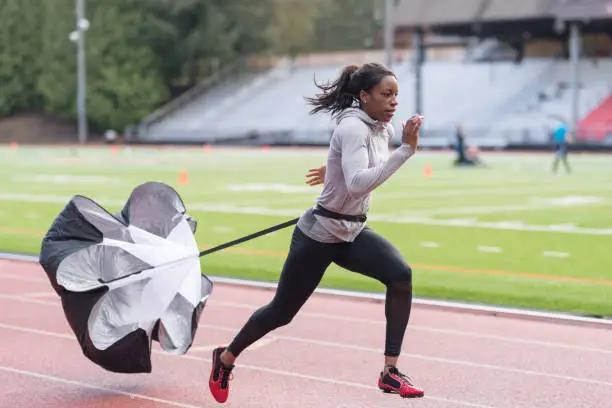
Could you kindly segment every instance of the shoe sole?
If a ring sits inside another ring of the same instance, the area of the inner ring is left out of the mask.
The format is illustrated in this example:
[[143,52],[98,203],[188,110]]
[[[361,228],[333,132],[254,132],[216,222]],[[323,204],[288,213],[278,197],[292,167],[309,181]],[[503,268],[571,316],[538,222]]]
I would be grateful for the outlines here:
[[420,398],[424,397],[424,392],[423,394],[419,394],[403,395],[398,392],[395,390],[385,389],[381,389],[382,392],[386,394],[396,394],[403,398],[412,399],[416,398]]

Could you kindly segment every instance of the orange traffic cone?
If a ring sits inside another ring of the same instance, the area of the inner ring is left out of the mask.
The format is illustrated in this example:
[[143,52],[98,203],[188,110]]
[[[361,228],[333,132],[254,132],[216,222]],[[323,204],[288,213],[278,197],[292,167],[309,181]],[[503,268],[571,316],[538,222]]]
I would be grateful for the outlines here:
[[209,144],[205,144],[204,146],[203,144],[203,152],[206,154],[210,153],[211,149],[211,146]]
[[188,184],[188,174],[187,170],[183,169],[182,168],[179,174],[178,181],[179,186],[180,185],[184,185]]
[[426,164],[423,170],[423,173],[424,177],[428,177],[426,178],[432,177],[433,173],[433,170],[431,165],[430,164]]
[[17,149],[18,145],[18,143],[14,141],[12,141],[9,146],[10,148],[10,150],[14,150]]

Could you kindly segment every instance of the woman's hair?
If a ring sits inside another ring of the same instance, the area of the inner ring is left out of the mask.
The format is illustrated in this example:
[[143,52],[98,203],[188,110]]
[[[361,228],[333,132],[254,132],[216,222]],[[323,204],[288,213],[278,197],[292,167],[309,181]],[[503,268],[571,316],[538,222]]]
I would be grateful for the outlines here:
[[356,65],[349,65],[344,68],[340,76],[333,82],[325,84],[318,84],[315,79],[315,85],[323,91],[313,97],[307,97],[306,99],[310,104],[314,106],[310,112],[312,115],[321,111],[327,111],[334,115],[355,104],[360,105],[359,95],[361,91],[368,91],[374,86],[380,83],[385,76],[396,76],[393,72],[382,65],[377,63],[368,63],[360,66]]

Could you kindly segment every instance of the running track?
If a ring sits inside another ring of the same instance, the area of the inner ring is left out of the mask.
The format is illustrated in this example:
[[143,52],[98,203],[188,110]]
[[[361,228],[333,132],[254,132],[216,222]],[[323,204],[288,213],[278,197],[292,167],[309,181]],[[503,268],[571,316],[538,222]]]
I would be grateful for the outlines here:
[[375,388],[378,372],[381,367],[384,336],[384,308],[381,302],[314,295],[292,323],[266,336],[243,355],[235,370],[229,401],[224,405],[217,404],[208,393],[207,382],[210,365],[210,351],[214,346],[226,343],[255,308],[272,298],[273,291],[217,283],[203,314],[194,346],[186,356],[173,356],[155,350],[152,374],[126,375],[105,372],[84,358],[64,318],[57,296],[53,293],[44,273],[37,264],[0,260],[0,408],[57,408],[71,406],[84,408],[215,407],[265,408],[306,407],[312,408],[335,407],[424,407],[572,408],[609,406],[612,399],[612,331],[608,328],[548,322],[434,309],[423,306],[414,307],[399,366],[425,388],[426,397],[418,400],[404,400],[395,395],[383,394]]

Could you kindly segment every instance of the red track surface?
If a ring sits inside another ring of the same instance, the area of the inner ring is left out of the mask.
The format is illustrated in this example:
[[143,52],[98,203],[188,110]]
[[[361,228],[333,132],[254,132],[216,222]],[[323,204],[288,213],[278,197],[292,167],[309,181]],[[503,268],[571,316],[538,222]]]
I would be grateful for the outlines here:
[[[608,407],[612,398],[612,332],[606,329],[479,315],[414,307],[399,366],[425,388],[426,397],[418,400],[403,400],[397,396],[380,393],[375,387],[381,365],[384,340],[384,307],[378,302],[314,295],[291,324],[272,333],[241,356],[234,374],[229,401],[224,406],[245,408],[304,407],[320,408],[325,407],[464,407],[551,408]],[[153,359],[153,374],[123,375],[106,372],[84,358],[65,320],[57,297],[52,291],[44,273],[38,265],[0,260],[0,407],[56,408],[72,406],[85,408],[211,407],[220,407],[209,394],[207,383],[210,365],[210,351],[214,346],[228,342],[254,309],[268,301],[273,291],[217,284],[203,314],[195,344],[187,356],[172,356],[156,350]]]

